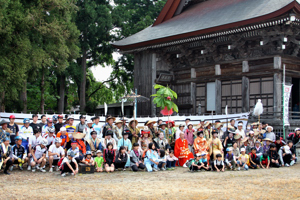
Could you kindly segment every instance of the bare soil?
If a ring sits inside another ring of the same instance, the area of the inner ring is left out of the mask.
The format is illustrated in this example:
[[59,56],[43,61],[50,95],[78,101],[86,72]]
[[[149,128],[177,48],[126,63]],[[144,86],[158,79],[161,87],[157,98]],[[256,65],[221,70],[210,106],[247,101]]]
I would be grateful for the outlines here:
[[173,171],[145,172],[119,171],[112,173],[79,174],[74,176],[61,177],[58,172],[49,173],[22,171],[16,169],[8,176],[1,173],[0,176],[1,199],[104,199],[300,199],[300,163],[291,167],[251,170],[245,171],[207,172],[196,172],[192,173],[188,172],[186,168],[177,168]]

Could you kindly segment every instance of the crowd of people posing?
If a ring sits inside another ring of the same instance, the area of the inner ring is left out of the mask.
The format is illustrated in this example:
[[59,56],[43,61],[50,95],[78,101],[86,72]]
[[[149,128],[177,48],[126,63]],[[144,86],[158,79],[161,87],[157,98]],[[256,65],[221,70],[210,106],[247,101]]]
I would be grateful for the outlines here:
[[75,127],[73,115],[65,115],[65,121],[62,115],[54,115],[51,119],[42,114],[40,124],[37,115],[32,115],[32,121],[26,118],[21,129],[15,122],[15,115],[10,115],[9,121],[1,120],[0,125],[0,170],[2,167],[4,174],[8,174],[17,166],[21,171],[26,164],[28,170],[46,172],[46,165],[49,165],[49,172],[60,171],[62,176],[69,174],[74,175],[78,173],[79,165],[95,166],[95,172],[125,170],[129,168],[135,172],[145,169],[149,172],[161,170],[174,170],[176,166],[187,167],[191,172],[204,170],[225,171],[225,167],[229,170],[254,169],[287,166],[293,166],[297,161],[295,145],[300,141],[300,128],[296,128],[294,133],[289,134],[287,142],[274,133],[272,127],[265,123],[256,123],[248,124],[246,130],[243,129],[244,125],[242,121],[238,122],[235,128],[235,120],[230,120],[230,123],[202,121],[195,127],[190,123],[190,119],[186,119],[185,123],[176,127],[174,121],[163,122],[162,120],[154,121],[150,120],[146,122],[141,130],[137,127],[138,121],[133,119],[128,122],[125,118],[117,120],[113,117],[107,116],[105,125],[101,126],[99,122],[99,117],[93,117],[89,122],[84,115],[80,116],[80,121]]

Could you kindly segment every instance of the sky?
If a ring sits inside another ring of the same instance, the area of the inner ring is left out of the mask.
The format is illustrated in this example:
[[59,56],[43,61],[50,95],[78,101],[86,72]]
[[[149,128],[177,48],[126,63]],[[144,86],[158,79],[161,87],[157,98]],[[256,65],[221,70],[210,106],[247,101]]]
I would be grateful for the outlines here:
[[[95,66],[91,67],[91,71],[93,72],[94,76],[95,77],[97,81],[102,81],[100,82],[107,80],[109,77],[112,71],[113,70],[111,66],[101,67],[103,66],[97,65],[99,66]],[[118,59],[121,55],[119,53],[115,52],[114,54],[113,52],[113,58],[114,60],[118,60]]]

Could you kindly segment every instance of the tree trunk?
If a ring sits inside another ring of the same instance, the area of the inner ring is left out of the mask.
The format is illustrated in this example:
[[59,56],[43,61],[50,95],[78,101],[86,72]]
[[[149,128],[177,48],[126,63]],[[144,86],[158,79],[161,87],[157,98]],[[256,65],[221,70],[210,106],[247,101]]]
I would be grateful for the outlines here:
[[5,100],[5,91],[4,91],[0,93],[0,112],[5,112],[5,103],[4,98]]
[[83,54],[81,66],[82,66],[82,77],[80,87],[80,112],[84,112],[85,111],[86,103],[85,95],[86,91],[86,55],[87,57],[86,52],[87,51],[83,50]]
[[59,78],[59,94],[60,98],[58,102],[58,113],[63,113],[64,111],[65,94],[65,75],[60,75]]
[[22,108],[23,106],[23,108],[22,112],[25,113],[27,113],[27,80],[25,80],[24,83],[22,90],[20,93],[20,100],[21,100],[23,104]]
[[40,103],[41,114],[44,114],[44,109],[45,101],[44,97],[45,87],[45,67],[42,67],[42,73],[41,88],[41,105]]

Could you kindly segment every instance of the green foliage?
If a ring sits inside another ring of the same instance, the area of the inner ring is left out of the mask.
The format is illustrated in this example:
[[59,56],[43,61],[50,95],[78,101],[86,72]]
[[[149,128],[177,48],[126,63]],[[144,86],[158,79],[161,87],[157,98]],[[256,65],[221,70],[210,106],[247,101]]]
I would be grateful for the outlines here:
[[178,113],[178,106],[173,102],[175,98],[176,100],[177,98],[177,93],[175,92],[167,86],[167,87],[157,84],[154,87],[154,89],[158,89],[157,93],[150,96],[154,96],[153,103],[156,104],[157,107],[161,107],[163,110],[166,106],[168,110],[174,109],[173,110]]

